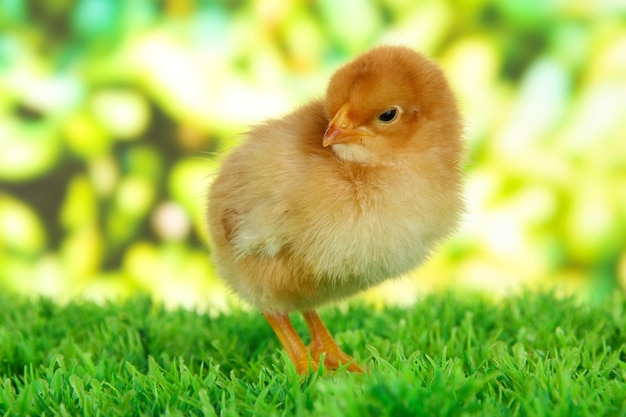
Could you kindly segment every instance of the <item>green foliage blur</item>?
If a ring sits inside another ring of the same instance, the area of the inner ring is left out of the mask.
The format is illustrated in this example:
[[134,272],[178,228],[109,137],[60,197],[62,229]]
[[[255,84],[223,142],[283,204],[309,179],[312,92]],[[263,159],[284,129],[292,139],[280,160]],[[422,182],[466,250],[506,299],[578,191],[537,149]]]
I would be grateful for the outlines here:
[[395,0],[200,1],[182,0],[60,0],[52,1],[0,0],[0,290],[28,294],[43,294],[62,301],[76,296],[98,299],[123,297],[141,291],[167,303],[223,309],[228,301],[210,263],[203,217],[206,187],[223,153],[237,144],[248,125],[273,117],[324,93],[327,79],[343,63],[378,43],[406,44],[436,59],[448,74],[466,118],[468,215],[461,231],[414,277],[365,296],[407,302],[422,290],[457,286],[507,292],[522,287],[558,286],[600,298],[618,288],[626,289],[626,4],[618,1],[499,0],[427,1]]

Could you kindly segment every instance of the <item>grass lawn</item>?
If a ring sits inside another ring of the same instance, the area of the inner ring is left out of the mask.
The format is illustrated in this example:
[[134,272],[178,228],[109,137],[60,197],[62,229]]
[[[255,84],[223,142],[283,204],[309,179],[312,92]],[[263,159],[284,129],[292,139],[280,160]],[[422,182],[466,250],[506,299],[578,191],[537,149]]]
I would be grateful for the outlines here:
[[[67,416],[203,415],[207,416],[272,415],[299,416],[484,416],[507,415],[532,416],[626,416],[626,298],[619,294],[595,306],[549,295],[529,293],[494,303],[479,295],[440,294],[427,297],[410,309],[390,308],[381,312],[357,303],[342,309],[333,306],[320,312],[343,349],[369,367],[369,374],[359,375],[340,370],[328,376],[320,372],[305,379],[297,376],[260,313],[239,311],[213,318],[187,310],[167,311],[144,298],[103,306],[80,302],[61,307],[45,300],[31,302],[0,295],[0,415]],[[296,327],[304,331],[304,323],[298,317]]]

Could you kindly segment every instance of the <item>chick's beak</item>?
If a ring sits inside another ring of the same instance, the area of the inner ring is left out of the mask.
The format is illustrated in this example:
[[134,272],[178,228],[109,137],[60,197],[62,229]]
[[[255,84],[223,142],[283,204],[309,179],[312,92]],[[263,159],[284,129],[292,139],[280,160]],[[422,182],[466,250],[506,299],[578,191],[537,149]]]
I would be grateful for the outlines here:
[[344,104],[338,111],[332,119],[323,137],[323,147],[327,147],[335,144],[358,143],[365,137],[369,137],[373,136],[372,132],[368,129],[364,127],[354,127],[352,122],[348,116],[349,109],[348,104]]

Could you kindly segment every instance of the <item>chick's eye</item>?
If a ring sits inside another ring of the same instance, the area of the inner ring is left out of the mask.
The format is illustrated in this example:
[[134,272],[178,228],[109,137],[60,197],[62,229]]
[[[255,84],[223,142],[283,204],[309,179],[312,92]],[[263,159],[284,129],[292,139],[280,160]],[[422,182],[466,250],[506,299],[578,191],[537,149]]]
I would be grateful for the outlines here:
[[379,120],[385,123],[388,123],[394,120],[397,116],[397,110],[396,108],[392,108],[380,114],[378,117]]

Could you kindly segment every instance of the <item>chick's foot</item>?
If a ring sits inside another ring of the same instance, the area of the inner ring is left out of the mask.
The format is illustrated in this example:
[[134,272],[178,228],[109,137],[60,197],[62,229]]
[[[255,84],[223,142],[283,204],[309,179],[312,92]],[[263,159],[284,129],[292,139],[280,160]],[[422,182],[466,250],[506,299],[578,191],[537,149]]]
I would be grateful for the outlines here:
[[304,345],[300,337],[297,333],[287,314],[283,314],[263,313],[264,317],[273,330],[295,367],[298,374],[305,375],[311,369],[315,372],[318,368],[317,361],[312,360],[308,350]]
[[328,370],[336,370],[342,365],[348,364],[347,369],[352,372],[362,373],[363,371],[353,358],[342,351],[332,337],[316,312],[302,312],[312,337],[312,342],[306,347],[310,350],[312,359],[319,363],[323,354],[325,353],[324,364]]

